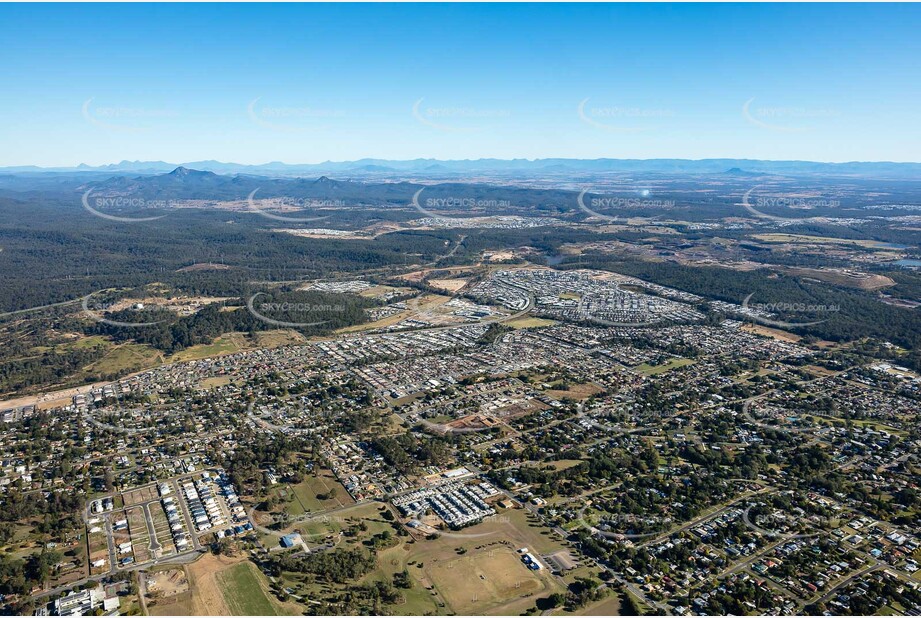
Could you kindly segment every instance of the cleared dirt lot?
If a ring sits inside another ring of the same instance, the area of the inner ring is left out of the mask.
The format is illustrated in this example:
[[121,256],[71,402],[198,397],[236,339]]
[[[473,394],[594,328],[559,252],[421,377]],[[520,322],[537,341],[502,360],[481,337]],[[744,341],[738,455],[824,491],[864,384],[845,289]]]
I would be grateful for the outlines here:
[[803,337],[778,329],[771,328],[761,325],[747,324],[742,327],[743,330],[770,337],[778,340],[790,342],[799,342]]
[[146,593],[145,598],[149,615],[184,615],[190,613],[192,601],[191,587],[188,575],[183,567],[150,572],[146,577]]
[[150,485],[148,486],[129,491],[122,494],[124,500],[125,506],[131,506],[136,504],[140,504],[158,499],[159,497],[158,491],[156,485]]
[[151,541],[147,527],[145,514],[142,507],[134,507],[126,511],[135,562],[141,563],[151,559],[149,548]]
[[457,292],[467,284],[468,279],[430,279],[428,283],[435,288],[453,293]]
[[230,609],[225,602],[223,594],[217,578],[219,572],[243,561],[242,558],[228,558],[207,554],[187,567],[192,593],[192,597],[189,607],[189,615],[231,615]]

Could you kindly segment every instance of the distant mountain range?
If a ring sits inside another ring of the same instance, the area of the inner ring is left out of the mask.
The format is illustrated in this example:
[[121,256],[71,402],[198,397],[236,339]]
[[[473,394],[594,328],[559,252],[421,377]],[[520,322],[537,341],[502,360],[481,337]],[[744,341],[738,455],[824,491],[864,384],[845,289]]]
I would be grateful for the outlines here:
[[180,166],[167,173],[147,175],[110,175],[102,179],[90,177],[78,190],[118,195],[129,195],[160,199],[209,199],[213,200],[244,199],[253,191],[257,191],[256,199],[277,196],[293,196],[318,199],[359,201],[368,200],[378,203],[392,201],[405,202],[419,186],[401,182],[369,183],[333,180],[325,176],[317,178],[275,178],[253,174],[222,174]]
[[400,160],[369,159],[311,164],[292,164],[273,162],[257,165],[247,165],[209,160],[177,164],[160,161],[130,161],[98,166],[81,165],[74,167],[45,168],[34,166],[0,167],[0,174],[56,173],[161,174],[180,167],[222,174],[243,174],[263,176],[290,176],[330,174],[381,175],[398,175],[507,174],[511,175],[624,172],[705,174],[724,173],[745,173],[803,175],[841,175],[916,178],[921,177],[921,163],[869,162],[828,163],[804,161],[780,161],[745,159],[574,159],[555,158],[551,159],[507,159],[448,160],[426,159]]
[[[474,200],[508,200],[522,207],[546,208],[564,201],[572,201],[573,192],[553,189],[536,189],[517,187],[504,187],[448,181],[429,186],[405,181],[396,182],[367,179],[363,181],[330,179],[327,175],[316,178],[292,177],[269,177],[252,174],[222,174],[180,166],[167,173],[151,175],[126,174],[84,178],[79,185],[74,184],[72,190],[98,194],[164,199],[237,200],[246,198],[255,190],[255,199],[281,196],[322,200],[339,200],[350,203],[407,205],[418,190],[426,188],[425,198],[432,197],[470,198]],[[7,178],[29,183],[31,178],[11,176]],[[0,175],[0,191],[5,187]]]

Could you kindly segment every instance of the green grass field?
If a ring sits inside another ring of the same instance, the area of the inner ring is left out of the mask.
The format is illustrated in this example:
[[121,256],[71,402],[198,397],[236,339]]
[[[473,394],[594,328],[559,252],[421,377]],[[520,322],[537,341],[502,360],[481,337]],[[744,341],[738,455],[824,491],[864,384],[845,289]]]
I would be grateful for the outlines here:
[[[285,505],[285,511],[290,515],[295,516],[307,512],[316,512],[348,505],[355,502],[348,493],[328,470],[320,470],[317,476],[309,475],[301,483],[279,487],[276,491],[280,496],[284,493],[286,499],[290,495],[292,499]],[[330,489],[334,489],[334,497],[320,500],[317,495],[327,495]]]
[[169,358],[169,362],[179,362],[189,360],[195,360],[218,355],[231,353],[239,351],[245,347],[242,343],[242,335],[232,333],[218,337],[210,344],[203,344],[191,346],[175,354]]
[[685,358],[678,358],[676,359],[672,359],[661,365],[657,365],[653,366],[645,363],[636,367],[635,370],[644,375],[650,376],[666,372],[672,369],[693,364],[693,360]]
[[104,375],[138,371],[158,365],[162,359],[159,351],[147,345],[129,343],[113,347],[104,357],[87,367],[85,371],[92,375]]
[[225,600],[234,615],[243,616],[266,615],[279,615],[275,607],[266,595],[259,581],[259,576],[254,565],[249,562],[243,562],[221,573],[217,577]]

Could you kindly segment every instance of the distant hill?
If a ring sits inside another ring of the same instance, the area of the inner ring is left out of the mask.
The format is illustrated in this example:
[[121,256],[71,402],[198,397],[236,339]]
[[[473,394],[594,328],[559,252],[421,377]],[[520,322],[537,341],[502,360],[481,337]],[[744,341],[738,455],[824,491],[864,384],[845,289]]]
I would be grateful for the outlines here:
[[723,173],[731,176],[745,177],[760,176],[764,174],[762,173],[753,172],[736,167],[733,167]]

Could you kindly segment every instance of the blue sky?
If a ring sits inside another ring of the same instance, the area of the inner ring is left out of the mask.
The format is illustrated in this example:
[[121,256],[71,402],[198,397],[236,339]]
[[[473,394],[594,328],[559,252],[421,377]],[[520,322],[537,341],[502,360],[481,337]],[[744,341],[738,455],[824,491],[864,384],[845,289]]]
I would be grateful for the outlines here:
[[67,165],[141,159],[176,162],[209,159],[247,163],[395,158],[689,158],[734,157],[836,161],[863,160],[921,161],[921,5],[653,5],[559,5],[543,4],[265,5],[0,5],[0,73],[4,91],[0,101],[0,165]]

